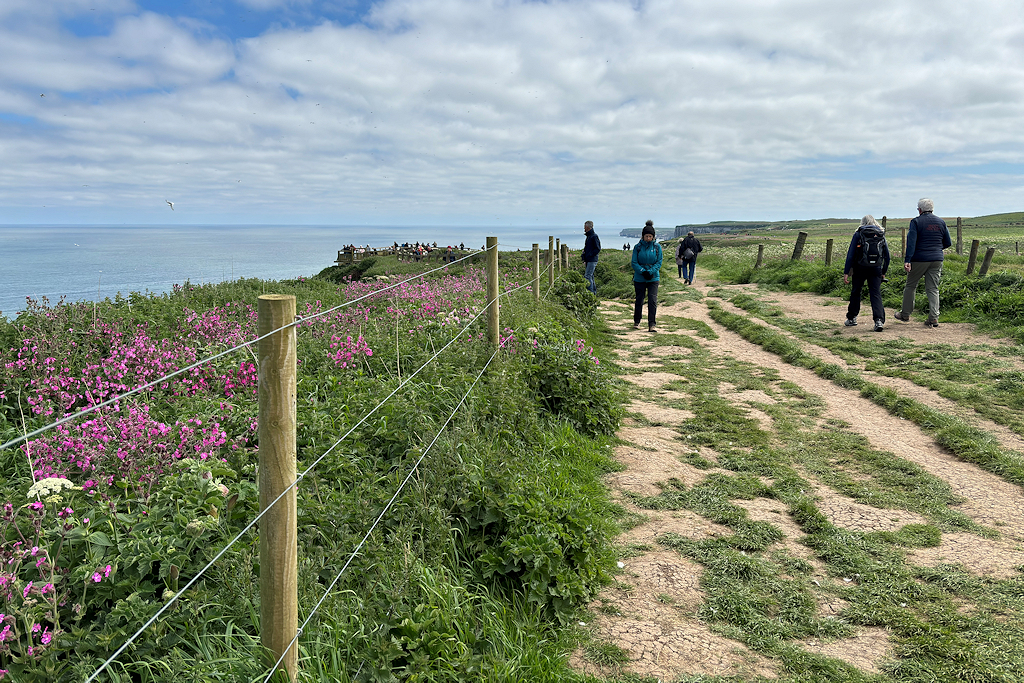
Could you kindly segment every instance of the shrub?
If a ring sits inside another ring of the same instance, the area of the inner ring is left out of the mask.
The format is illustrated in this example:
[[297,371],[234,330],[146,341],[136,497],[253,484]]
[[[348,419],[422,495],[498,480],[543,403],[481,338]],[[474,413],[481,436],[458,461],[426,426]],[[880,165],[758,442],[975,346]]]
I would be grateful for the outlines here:
[[562,278],[555,283],[553,294],[556,301],[584,325],[589,327],[592,323],[597,312],[598,298],[586,288],[588,284],[583,275],[576,271],[570,270],[565,272]]
[[528,371],[530,384],[539,403],[552,414],[567,419],[582,433],[593,435],[610,435],[616,433],[621,417],[619,392],[614,389],[610,376],[600,366],[600,361],[593,355],[593,349],[586,347],[584,341],[547,343],[535,340]]

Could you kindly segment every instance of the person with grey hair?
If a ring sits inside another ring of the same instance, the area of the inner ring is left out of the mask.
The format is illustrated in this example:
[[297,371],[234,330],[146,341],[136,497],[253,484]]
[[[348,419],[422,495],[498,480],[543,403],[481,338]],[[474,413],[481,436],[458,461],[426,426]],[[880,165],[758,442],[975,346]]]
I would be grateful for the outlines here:
[[864,216],[857,231],[853,235],[848,251],[844,271],[844,284],[850,284],[852,274],[852,287],[845,325],[849,327],[858,325],[857,318],[860,310],[863,285],[867,282],[874,323],[874,331],[879,332],[883,331],[885,322],[885,312],[881,292],[881,284],[889,266],[890,256],[883,229],[870,214]]
[[917,204],[919,216],[911,220],[908,230],[904,263],[907,279],[904,290],[901,310],[893,316],[900,321],[909,322],[914,306],[917,287],[923,276],[925,280],[925,289],[928,302],[928,316],[924,325],[934,328],[938,327],[938,318],[940,309],[939,286],[941,279],[944,256],[943,251],[953,244],[945,222],[934,214],[934,202],[930,199],[922,197]]

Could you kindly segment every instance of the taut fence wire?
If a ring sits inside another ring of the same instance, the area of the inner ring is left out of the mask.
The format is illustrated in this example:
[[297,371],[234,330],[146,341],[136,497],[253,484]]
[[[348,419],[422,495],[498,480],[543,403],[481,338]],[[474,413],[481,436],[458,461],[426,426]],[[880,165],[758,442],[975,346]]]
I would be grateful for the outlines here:
[[[473,324],[476,320],[488,310],[489,304],[481,309],[457,334],[405,379],[370,411],[357,422],[304,470],[298,474],[295,480],[272,501],[251,521],[210,561],[152,617],[115,651],[84,683],[90,683],[115,660],[133,642],[143,633],[192,586],[237,542],[287,494],[340,444],[402,389],[410,383],[415,376],[436,360],[439,355],[461,337]],[[282,326],[278,331],[289,328]]]
[[334,587],[387,513],[437,441],[451,422],[493,360],[499,353],[500,347],[490,357],[440,429],[413,465],[408,473],[354,550],[350,554],[343,566],[314,607],[306,619],[301,625],[264,680],[267,683],[277,671],[287,652],[294,646],[306,627],[316,614],[323,603],[331,593]]
[[340,309],[347,307],[364,300],[446,268],[475,256],[482,252],[476,251],[460,259],[366,294],[315,314],[300,318],[296,317],[293,322],[251,340],[244,342],[224,351],[205,358],[112,398],[59,419],[0,445],[0,451],[27,441],[58,426],[116,403],[123,399],[151,388],[177,376],[247,347],[291,327],[299,325]]

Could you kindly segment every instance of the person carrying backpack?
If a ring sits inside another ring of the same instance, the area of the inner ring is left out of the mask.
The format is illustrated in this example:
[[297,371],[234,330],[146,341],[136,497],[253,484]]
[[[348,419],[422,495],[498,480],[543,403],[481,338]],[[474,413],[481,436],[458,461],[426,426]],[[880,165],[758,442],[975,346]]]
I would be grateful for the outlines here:
[[844,269],[844,284],[850,284],[852,275],[852,288],[845,326],[856,326],[861,304],[862,286],[867,282],[874,321],[874,331],[878,332],[883,331],[886,317],[881,294],[881,282],[889,267],[890,257],[883,229],[871,215],[865,215],[851,240]]
[[679,272],[679,277],[684,278],[684,284],[693,284],[693,280],[697,256],[702,250],[702,246],[699,240],[695,236],[693,231],[690,231],[684,239],[678,243],[676,253],[676,261]]

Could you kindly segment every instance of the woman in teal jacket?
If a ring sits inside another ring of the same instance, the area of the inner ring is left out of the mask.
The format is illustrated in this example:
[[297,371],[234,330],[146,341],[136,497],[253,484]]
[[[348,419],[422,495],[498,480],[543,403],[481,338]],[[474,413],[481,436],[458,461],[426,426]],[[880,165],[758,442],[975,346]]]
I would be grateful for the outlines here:
[[634,329],[638,329],[640,325],[644,299],[646,295],[648,306],[648,328],[650,332],[656,332],[657,295],[660,278],[660,272],[663,256],[661,245],[655,239],[655,229],[652,221],[648,220],[642,231],[642,239],[634,246],[632,254],[632,266],[634,273],[633,281],[636,296],[634,310]]

